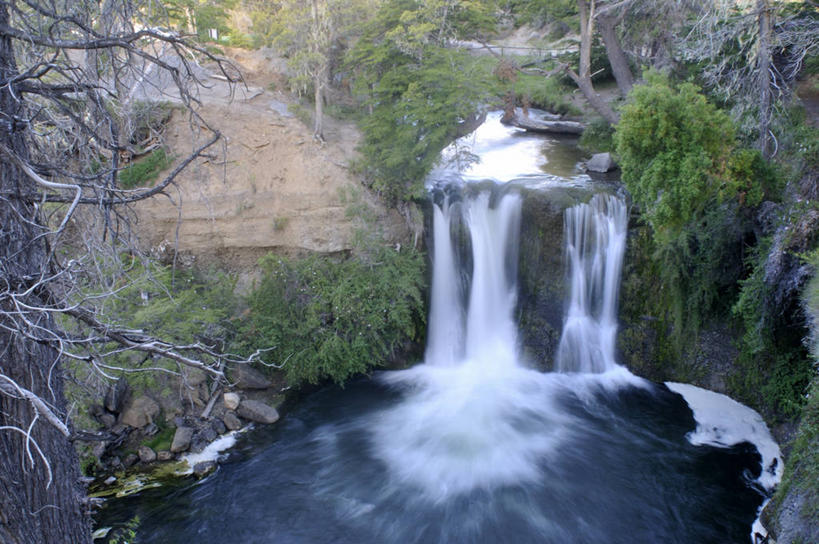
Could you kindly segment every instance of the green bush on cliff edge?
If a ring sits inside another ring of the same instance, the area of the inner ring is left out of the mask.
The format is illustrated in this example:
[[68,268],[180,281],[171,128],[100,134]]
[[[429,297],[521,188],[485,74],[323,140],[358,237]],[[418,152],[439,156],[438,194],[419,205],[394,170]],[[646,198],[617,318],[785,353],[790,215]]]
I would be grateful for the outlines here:
[[261,260],[262,278],[248,298],[249,313],[243,324],[243,338],[275,347],[269,356],[270,362],[282,367],[290,384],[315,383],[328,378],[340,384],[352,376],[384,364],[405,350],[407,345],[420,339],[424,330],[424,291],[425,280],[422,254],[412,249],[395,250],[384,246],[365,257],[356,256],[340,260],[319,255],[296,260],[270,254]]

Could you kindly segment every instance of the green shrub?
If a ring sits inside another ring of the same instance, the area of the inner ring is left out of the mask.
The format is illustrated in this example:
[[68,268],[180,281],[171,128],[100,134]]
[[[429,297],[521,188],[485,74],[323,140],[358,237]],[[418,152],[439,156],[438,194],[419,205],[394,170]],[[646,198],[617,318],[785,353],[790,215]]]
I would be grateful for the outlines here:
[[585,153],[589,154],[614,151],[614,139],[613,141],[614,129],[603,117],[595,117],[588,125],[579,139],[578,145]]
[[130,163],[130,164],[119,171],[119,182],[121,187],[125,189],[147,186],[156,180],[160,173],[170,167],[173,162],[173,157],[166,152],[164,148],[158,148],[147,155]]
[[299,260],[269,255],[260,261],[263,277],[248,298],[249,314],[243,326],[244,348],[252,351],[255,344],[275,346],[271,362],[282,365],[290,384],[315,383],[328,378],[340,383],[354,375],[384,364],[411,342],[418,341],[423,334],[424,312],[423,287],[425,283],[423,256],[414,250],[396,251],[383,247],[368,258],[353,257],[342,260],[314,256]]

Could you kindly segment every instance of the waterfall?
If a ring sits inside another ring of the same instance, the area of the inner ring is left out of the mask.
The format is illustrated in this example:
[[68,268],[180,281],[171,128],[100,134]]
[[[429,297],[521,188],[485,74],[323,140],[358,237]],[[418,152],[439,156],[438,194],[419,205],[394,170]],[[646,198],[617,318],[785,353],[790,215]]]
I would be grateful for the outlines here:
[[556,369],[562,372],[600,373],[615,368],[615,347],[617,324],[617,299],[623,258],[625,250],[627,225],[627,208],[624,201],[612,195],[596,194],[588,204],[581,204],[566,210],[564,218],[565,247],[570,285],[568,310],[556,358]]
[[427,363],[442,366],[451,366],[463,358],[463,310],[460,304],[460,284],[451,230],[453,210],[451,205],[446,199],[442,204],[433,206],[433,246],[432,267],[433,271],[429,320],[429,326],[425,359]]
[[[513,315],[516,299],[517,254],[521,201],[518,194],[501,195],[493,207],[490,192],[484,192],[468,200],[461,206],[454,206],[445,201],[442,205],[433,205],[433,274],[426,363],[435,366],[451,366],[465,359],[473,359],[495,355],[497,361],[515,362],[514,352],[517,346],[517,333]],[[453,214],[461,212],[469,231],[473,266],[468,300],[465,308],[460,295],[460,276],[451,232]]]

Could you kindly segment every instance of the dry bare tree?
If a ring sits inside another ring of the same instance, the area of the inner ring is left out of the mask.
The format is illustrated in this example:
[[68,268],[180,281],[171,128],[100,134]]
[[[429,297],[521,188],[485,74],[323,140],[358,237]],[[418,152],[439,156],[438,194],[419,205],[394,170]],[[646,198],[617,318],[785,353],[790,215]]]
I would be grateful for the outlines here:
[[[116,351],[132,350],[197,368],[220,378],[223,363],[241,359],[219,353],[206,344],[174,345],[140,330],[129,330],[107,321],[86,286],[95,286],[94,292],[111,293],[122,285],[115,276],[122,254],[138,255],[131,227],[130,204],[170,192],[181,170],[211,152],[221,135],[197,114],[197,90],[208,75],[199,63],[205,61],[229,81],[239,81],[232,66],[163,25],[162,4],[154,0],[0,0],[0,279],[0,543],[90,542],[90,514],[73,442],[76,433],[69,418],[63,387],[66,361],[87,365],[91,373],[107,374],[104,346],[117,345]],[[155,143],[134,124],[134,114],[146,103],[159,99],[172,101],[189,113],[192,132],[190,153],[177,159],[169,173],[151,187],[124,188],[119,180],[123,162],[149,150]]]
[[796,79],[806,58],[819,52],[819,17],[813,2],[792,3],[779,0],[712,0],[702,6],[689,34],[680,37],[677,46],[680,57],[689,62],[703,65],[701,76],[707,88],[713,93],[722,97],[731,108],[733,116],[740,124],[744,132],[757,135],[757,146],[766,157],[774,155],[778,146],[776,132],[772,126],[776,118],[784,114]]

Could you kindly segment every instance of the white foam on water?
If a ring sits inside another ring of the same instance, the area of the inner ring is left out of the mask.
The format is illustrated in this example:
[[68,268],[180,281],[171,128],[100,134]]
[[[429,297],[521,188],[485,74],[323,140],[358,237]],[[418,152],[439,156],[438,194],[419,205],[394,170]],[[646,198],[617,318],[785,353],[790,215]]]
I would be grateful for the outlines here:
[[[749,442],[756,447],[762,459],[761,473],[756,482],[770,494],[782,478],[784,467],[781,451],[761,416],[754,410],[724,395],[687,384],[666,382],[666,386],[671,390],[683,396],[693,413],[697,424],[697,429],[686,436],[691,444],[698,445],[706,444],[719,447],[728,447],[744,442]],[[759,517],[768,500],[766,500],[759,510],[751,531],[751,542],[756,542],[756,535],[767,536],[767,532]]]
[[181,475],[192,474],[195,466],[200,463],[210,461],[216,461],[224,451],[234,446],[237,440],[236,436],[240,431],[232,431],[221,436],[209,444],[200,453],[189,453],[182,456],[181,460],[187,463],[187,467],[178,473]]
[[683,396],[693,413],[698,427],[687,436],[689,442],[695,445],[707,444],[719,447],[729,447],[744,442],[749,442],[756,447],[762,458],[762,471],[757,481],[766,491],[771,491],[781,480],[784,467],[781,451],[761,416],[754,410],[724,395],[691,385],[671,382],[667,382],[666,386],[671,390]]

